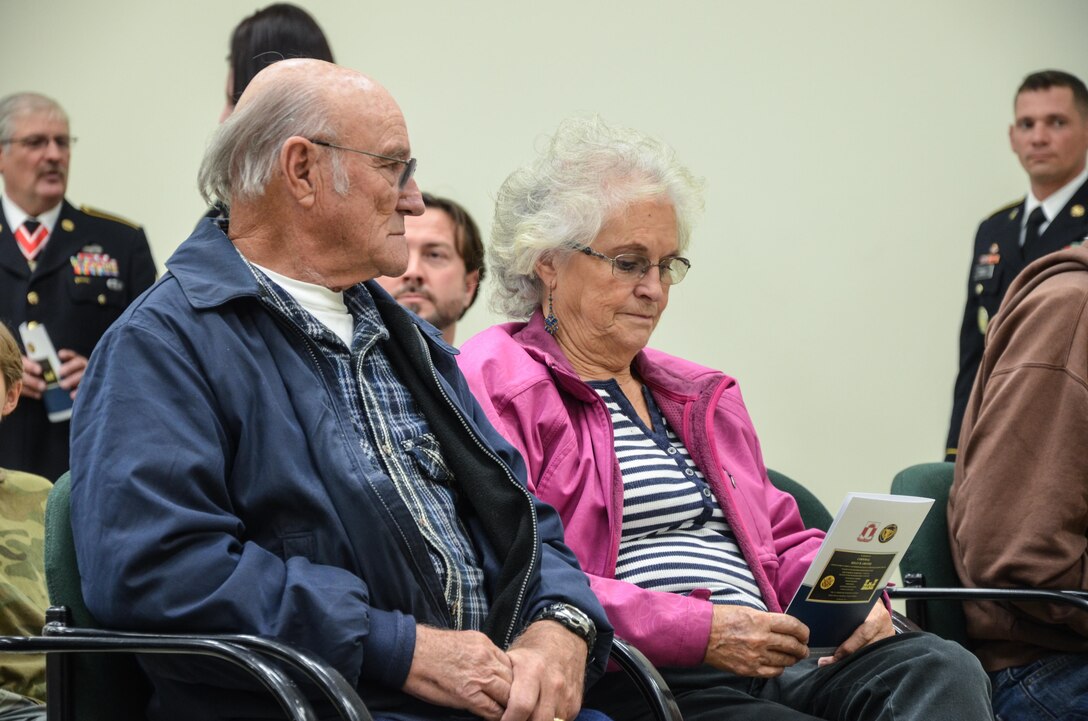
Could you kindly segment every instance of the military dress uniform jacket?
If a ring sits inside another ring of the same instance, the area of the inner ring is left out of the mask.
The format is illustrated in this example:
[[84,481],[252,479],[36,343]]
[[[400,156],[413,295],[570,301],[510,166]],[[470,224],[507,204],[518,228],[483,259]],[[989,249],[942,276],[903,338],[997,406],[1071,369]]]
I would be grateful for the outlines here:
[[[77,209],[65,200],[59,218],[32,270],[19,248],[4,216],[0,214],[0,319],[19,340],[18,325],[31,320],[44,324],[56,349],[68,348],[88,358],[100,337],[127,306],[155,281],[156,269],[144,231],[139,227],[87,208]],[[50,423],[42,402],[23,397],[15,411],[5,419],[0,434],[0,467],[28,471],[55,481],[68,467],[69,422]]]
[[960,365],[954,388],[953,409],[947,441],[946,461],[954,461],[964,414],[983,353],[985,334],[989,321],[996,313],[1012,281],[1026,265],[1047,254],[1088,241],[1088,182],[1081,185],[1039,238],[1028,247],[1021,248],[1019,242],[1026,200],[1000,210],[981,223],[976,234],[968,283],[967,298],[960,333],[959,349]]

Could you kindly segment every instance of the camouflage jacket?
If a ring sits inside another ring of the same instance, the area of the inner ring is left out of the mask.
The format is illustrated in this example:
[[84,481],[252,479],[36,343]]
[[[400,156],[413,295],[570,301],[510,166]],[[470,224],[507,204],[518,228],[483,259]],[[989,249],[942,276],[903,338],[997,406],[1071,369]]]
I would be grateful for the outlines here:
[[[45,478],[27,473],[0,469],[0,516],[3,520],[0,529],[0,635],[40,635],[48,602],[44,570],[44,514],[47,497],[52,486]],[[43,655],[0,654],[0,710],[11,704],[22,705],[24,700],[10,698],[13,693],[45,701],[45,664]]]

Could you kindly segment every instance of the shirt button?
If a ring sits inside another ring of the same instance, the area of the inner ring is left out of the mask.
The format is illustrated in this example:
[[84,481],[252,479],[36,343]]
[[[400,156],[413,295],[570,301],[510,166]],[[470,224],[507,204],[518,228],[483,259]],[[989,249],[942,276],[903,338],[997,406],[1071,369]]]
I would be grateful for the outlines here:
[[107,298],[105,294],[99,294],[97,297],[97,302],[101,305],[105,305],[107,301]]
[[39,294],[34,291],[30,291],[27,295],[27,302],[31,305],[38,305],[39,301]]
[[689,477],[694,476],[694,471],[690,468],[688,468],[684,470],[685,475]]
[[674,455],[678,452],[675,447],[670,446],[667,450],[667,454]]
[[704,488],[702,491],[703,496],[707,498],[710,498],[712,494],[709,488]]
[[975,285],[975,291],[976,295],[981,295],[984,289],[984,288],[983,284],[979,283]]

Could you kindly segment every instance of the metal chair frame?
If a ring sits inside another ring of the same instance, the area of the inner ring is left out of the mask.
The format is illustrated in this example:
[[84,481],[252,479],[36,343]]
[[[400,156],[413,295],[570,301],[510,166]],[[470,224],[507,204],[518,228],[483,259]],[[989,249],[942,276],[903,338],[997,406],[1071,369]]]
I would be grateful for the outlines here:
[[[0,652],[46,653],[48,721],[71,721],[75,719],[76,655],[82,653],[129,654],[182,654],[219,658],[247,671],[270,691],[291,721],[315,721],[313,708],[292,677],[312,682],[324,695],[341,718],[347,721],[373,721],[357,691],[337,670],[313,654],[276,639],[240,634],[149,634],[99,628],[84,605],[74,561],[67,498],[67,479],[64,475],[57,483],[46,510],[46,575],[52,602],[72,604],[73,609],[59,605],[49,608],[41,637],[0,637]],[[683,721],[676,702],[664,679],[643,654],[620,639],[614,640],[610,659],[629,676],[648,705],[655,721]],[[124,668],[115,671],[115,678],[128,680],[143,670],[123,663]],[[54,496],[64,499],[54,505]],[[80,622],[73,626],[73,617]]]

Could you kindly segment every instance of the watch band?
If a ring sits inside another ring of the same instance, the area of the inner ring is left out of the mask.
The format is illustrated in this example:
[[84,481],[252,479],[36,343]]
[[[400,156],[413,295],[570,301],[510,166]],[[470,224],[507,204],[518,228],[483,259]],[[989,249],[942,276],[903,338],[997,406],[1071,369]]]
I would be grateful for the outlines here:
[[576,607],[569,604],[558,602],[546,606],[533,618],[534,622],[540,620],[551,620],[561,624],[570,631],[584,640],[588,646],[591,656],[596,640],[596,629],[595,625],[588,615]]

